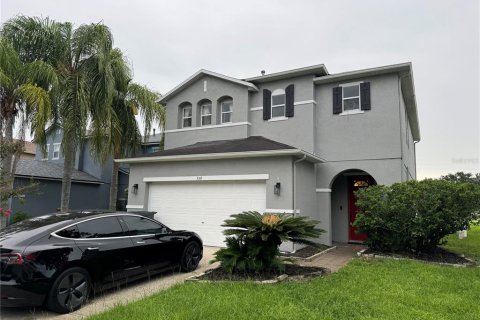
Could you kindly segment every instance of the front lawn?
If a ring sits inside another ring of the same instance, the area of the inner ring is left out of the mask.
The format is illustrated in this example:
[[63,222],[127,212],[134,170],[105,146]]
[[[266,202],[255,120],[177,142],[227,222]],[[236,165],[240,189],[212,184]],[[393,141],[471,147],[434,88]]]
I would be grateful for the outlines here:
[[250,283],[185,283],[134,303],[117,307],[105,313],[94,316],[89,319],[244,319],[428,319],[478,319],[480,308],[478,301],[478,291],[480,287],[480,268],[458,268],[428,264],[414,261],[375,260],[371,261],[356,259],[337,273],[305,283],[283,283],[272,285],[261,285]]
[[447,237],[448,243],[443,247],[448,250],[459,254],[463,254],[468,257],[480,262],[480,226],[471,226],[471,228],[468,232],[467,238],[462,239],[458,239],[458,237],[455,233]]

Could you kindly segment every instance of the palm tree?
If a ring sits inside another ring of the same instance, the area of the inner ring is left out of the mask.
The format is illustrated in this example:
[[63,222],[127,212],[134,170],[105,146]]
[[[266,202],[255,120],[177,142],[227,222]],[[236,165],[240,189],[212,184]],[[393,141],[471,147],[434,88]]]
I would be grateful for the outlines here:
[[62,180],[61,212],[68,211],[70,198],[71,180],[77,148],[85,139],[88,123],[90,127],[89,136],[98,147],[104,140],[106,131],[111,124],[113,115],[112,108],[116,79],[128,78],[125,73],[128,69],[125,64],[124,59],[118,59],[119,55],[113,54],[113,37],[108,27],[102,24],[96,24],[82,25],[76,29],[69,23],[60,23],[44,19],[20,16],[8,21],[3,28],[3,33],[15,43],[19,52],[28,57],[34,52],[40,52],[41,58],[54,64],[59,81],[59,89],[55,98],[56,116],[56,121],[62,125],[64,133],[62,144],[64,159],[64,170]]
[[[15,121],[19,120],[17,124],[22,132],[28,124],[40,143],[45,142],[45,126],[53,117],[52,106],[50,95],[58,86],[58,80],[53,67],[44,61],[36,60],[29,62],[22,61],[21,57],[8,40],[0,36],[0,144],[4,147],[8,146],[9,150],[1,153],[0,178],[2,182],[1,194],[9,194],[13,189],[13,177],[16,165],[14,154],[20,155],[24,145],[13,142],[13,130]],[[0,207],[4,208],[8,207],[8,198],[2,197]],[[2,219],[2,225],[6,222]]]

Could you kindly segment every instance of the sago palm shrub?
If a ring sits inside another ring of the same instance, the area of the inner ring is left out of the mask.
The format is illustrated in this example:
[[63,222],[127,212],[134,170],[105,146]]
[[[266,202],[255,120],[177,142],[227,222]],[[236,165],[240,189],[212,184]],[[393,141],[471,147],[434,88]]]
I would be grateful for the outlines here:
[[219,261],[223,269],[229,273],[238,272],[253,272],[258,273],[265,272],[280,271],[284,269],[284,265],[280,259],[280,252],[279,247],[282,242],[290,241],[294,243],[298,243],[316,246],[315,240],[325,231],[317,227],[319,222],[304,216],[295,216],[279,214],[263,214],[254,211],[250,211],[232,215],[230,220],[228,218],[222,226],[227,227],[223,234],[227,235],[226,241],[226,247],[216,252],[213,262]]

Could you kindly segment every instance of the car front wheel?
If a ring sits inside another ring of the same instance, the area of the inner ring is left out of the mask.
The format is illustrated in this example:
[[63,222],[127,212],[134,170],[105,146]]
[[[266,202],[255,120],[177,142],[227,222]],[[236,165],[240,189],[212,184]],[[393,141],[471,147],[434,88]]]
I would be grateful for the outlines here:
[[181,260],[181,267],[182,271],[186,272],[190,272],[196,269],[200,261],[201,257],[201,250],[200,245],[196,242],[193,241],[188,243],[187,244],[184,249]]
[[58,276],[53,285],[47,302],[48,309],[58,313],[68,313],[78,309],[87,301],[91,287],[91,281],[88,272],[82,268],[75,267],[66,270]]

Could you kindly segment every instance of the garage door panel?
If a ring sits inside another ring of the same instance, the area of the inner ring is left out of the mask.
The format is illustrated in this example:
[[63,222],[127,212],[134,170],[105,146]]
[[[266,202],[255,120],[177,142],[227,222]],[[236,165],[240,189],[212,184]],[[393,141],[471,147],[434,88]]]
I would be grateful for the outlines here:
[[205,245],[223,246],[224,235],[222,234],[223,228],[221,224],[232,214],[250,210],[263,211],[266,207],[266,190],[265,181],[251,181],[211,182],[199,181],[197,182],[172,182],[151,184],[149,190],[149,210],[157,212],[155,218],[173,229],[184,229],[197,232],[202,238]]

